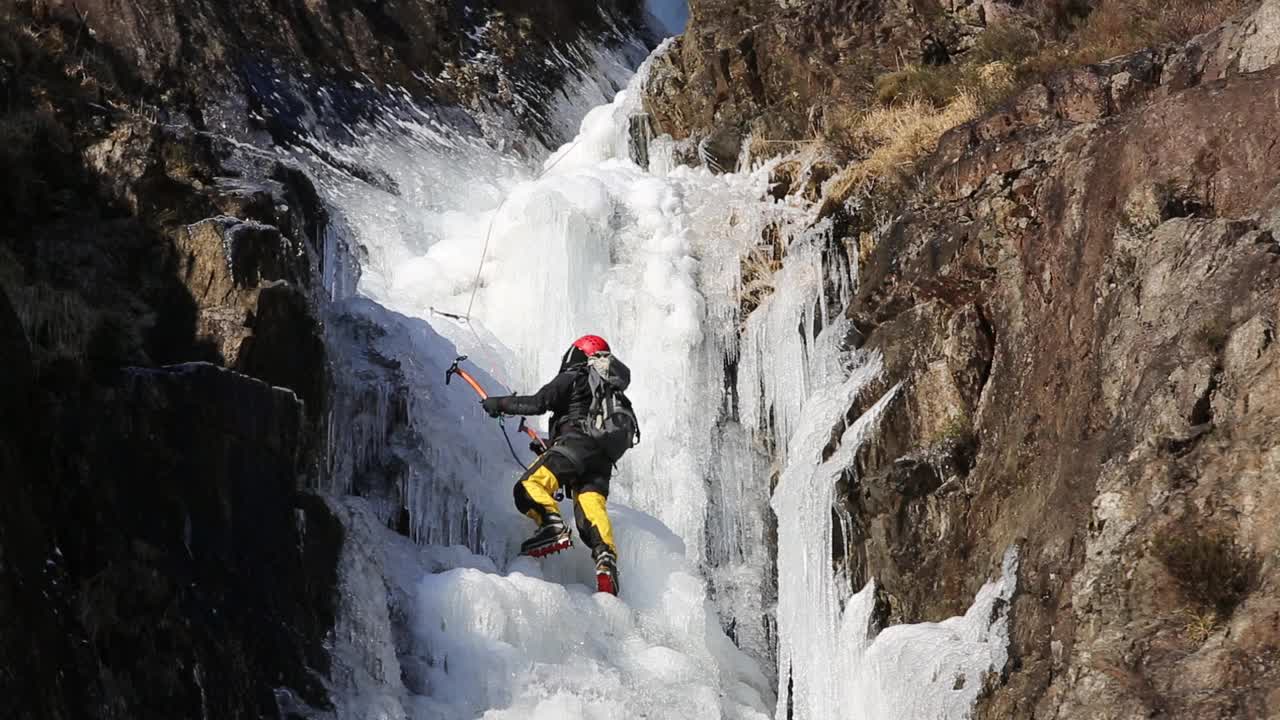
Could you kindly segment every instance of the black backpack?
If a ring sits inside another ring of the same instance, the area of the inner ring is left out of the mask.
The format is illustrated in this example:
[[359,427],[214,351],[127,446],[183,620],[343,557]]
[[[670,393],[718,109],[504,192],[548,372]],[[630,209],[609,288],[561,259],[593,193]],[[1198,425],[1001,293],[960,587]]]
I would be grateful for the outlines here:
[[641,436],[638,421],[629,400],[624,393],[630,382],[630,371],[622,362],[608,352],[599,352],[589,358],[586,371],[589,386],[592,393],[592,401],[583,425],[583,432],[593,439],[609,458],[615,464],[626,451],[638,444]]

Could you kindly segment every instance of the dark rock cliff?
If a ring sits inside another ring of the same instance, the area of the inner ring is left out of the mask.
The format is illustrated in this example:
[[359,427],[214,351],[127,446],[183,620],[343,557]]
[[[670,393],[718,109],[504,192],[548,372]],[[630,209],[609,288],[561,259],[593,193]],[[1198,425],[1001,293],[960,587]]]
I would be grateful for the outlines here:
[[[341,140],[344,126],[400,102],[446,114],[501,103],[515,92],[532,101],[548,99],[570,78],[568,62],[544,62],[561,49],[622,40],[639,30],[635,3],[284,2],[117,2],[20,0],[0,5],[0,415],[0,485],[0,716],[24,718],[275,717],[300,708],[329,709],[329,644],[344,531],[330,504],[309,490],[321,470],[330,382],[322,319],[328,299],[351,289],[346,248],[310,179],[270,146],[282,142],[306,146],[313,130]],[[546,141],[555,133],[530,102],[511,111],[512,126]],[[359,178],[381,181],[365,168],[342,167]]]
[[87,64],[109,70],[110,80],[162,114],[184,112],[196,128],[247,139],[265,131],[278,141],[298,141],[318,126],[341,137],[347,123],[375,116],[391,94],[443,106],[505,108],[515,113],[523,131],[554,140],[542,112],[567,76],[581,72],[565,54],[597,41],[623,43],[644,32],[639,1],[529,3],[506,0],[466,3],[419,0],[305,2],[146,0],[121,4],[110,0],[28,0],[25,4],[36,23],[59,25]]
[[61,393],[51,408],[48,394],[36,391],[22,414],[27,424],[0,459],[7,484],[0,534],[4,555],[0,573],[0,649],[8,717],[256,717],[276,715],[276,688],[287,690],[322,708],[327,702],[322,679],[329,665],[324,639],[333,622],[335,560],[344,532],[322,499],[296,492],[304,408],[293,393],[209,364],[197,363],[154,370],[132,369],[73,393]]
[[[880,389],[904,382],[876,441],[864,449],[839,498],[853,519],[852,557],[837,558],[881,582],[886,615],[892,623],[937,620],[963,612],[1011,545],[1023,553],[1011,616],[1012,656],[1003,676],[989,679],[978,708],[979,718],[1267,718],[1280,713],[1280,623],[1277,506],[1280,495],[1280,359],[1274,338],[1280,314],[1280,114],[1280,5],[1268,1],[1194,40],[1048,74],[940,139],[870,222],[854,204],[826,203],[837,227],[834,241],[860,269],[860,288],[845,312],[856,328],[848,345],[882,352],[886,367]],[[881,73],[882,54],[909,47],[945,17],[965,23],[951,3],[829,3],[752,4],[733,14],[713,2],[694,2],[690,29],[651,81],[648,102],[658,130],[711,142],[753,136],[808,143],[819,133],[802,122],[843,103],[864,112],[867,94],[840,88],[850,76]]]

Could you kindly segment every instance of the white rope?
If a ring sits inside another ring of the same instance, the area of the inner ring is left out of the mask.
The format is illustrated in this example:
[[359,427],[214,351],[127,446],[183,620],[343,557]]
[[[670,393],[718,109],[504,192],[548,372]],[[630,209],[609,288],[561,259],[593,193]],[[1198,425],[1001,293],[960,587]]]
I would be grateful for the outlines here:
[[[491,217],[486,233],[481,256],[473,282],[473,285],[466,312],[461,321],[471,327],[471,316],[484,264],[487,262],[487,252],[490,244],[493,227],[497,217],[500,213],[508,198],[504,196]],[[568,149],[564,152],[553,162],[538,173],[532,181],[536,182],[557,165],[574,150],[581,141],[581,137],[575,139]],[[472,328],[478,343],[480,340],[477,332]]]

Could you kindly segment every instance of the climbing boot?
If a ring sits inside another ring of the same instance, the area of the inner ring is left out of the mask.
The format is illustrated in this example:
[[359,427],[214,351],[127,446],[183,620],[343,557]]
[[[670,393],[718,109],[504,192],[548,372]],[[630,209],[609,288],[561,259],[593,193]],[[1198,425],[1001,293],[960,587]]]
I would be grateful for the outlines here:
[[614,554],[606,549],[596,553],[596,575],[598,592],[604,592],[617,596],[619,591],[618,571]]
[[544,521],[530,538],[522,543],[521,554],[536,557],[542,557],[568,549],[572,545],[571,531],[564,523],[560,515],[548,514]]

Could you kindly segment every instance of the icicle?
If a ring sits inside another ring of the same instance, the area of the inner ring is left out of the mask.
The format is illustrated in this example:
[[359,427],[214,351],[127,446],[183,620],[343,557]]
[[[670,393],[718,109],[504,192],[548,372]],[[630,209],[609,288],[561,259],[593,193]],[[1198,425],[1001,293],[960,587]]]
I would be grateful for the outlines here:
[[[895,385],[842,434],[837,451],[825,462],[822,457],[832,429],[842,423],[849,406],[881,371],[882,361],[876,355],[864,357],[847,379],[829,378],[804,406],[793,454],[774,493],[773,506],[778,517],[779,589],[778,618],[780,639],[778,651],[780,696],[777,717],[786,720],[788,701],[798,720],[836,717],[840,680],[846,674],[831,661],[838,656],[837,639],[841,593],[832,568],[832,511],[836,480],[853,464],[862,445],[872,436],[882,415],[900,388]],[[787,697],[788,674],[794,693]]]

